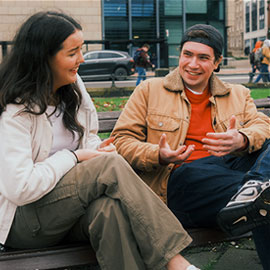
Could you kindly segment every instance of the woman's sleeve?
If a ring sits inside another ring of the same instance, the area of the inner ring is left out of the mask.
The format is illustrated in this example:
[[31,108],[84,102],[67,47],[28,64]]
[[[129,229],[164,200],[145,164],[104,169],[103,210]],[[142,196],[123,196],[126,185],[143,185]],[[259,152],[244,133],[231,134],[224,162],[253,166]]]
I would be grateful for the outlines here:
[[[34,146],[35,142],[33,138],[33,116],[29,115],[26,116],[10,114],[7,112],[3,112],[0,118],[0,169],[1,173],[0,178],[0,190],[1,194],[18,206],[28,204],[41,198],[53,189],[58,182],[76,163],[75,157],[70,151],[66,150],[59,151],[49,157],[44,148],[38,145]],[[35,146],[39,156],[44,156],[44,160],[39,160],[38,162],[34,162],[33,149]]]

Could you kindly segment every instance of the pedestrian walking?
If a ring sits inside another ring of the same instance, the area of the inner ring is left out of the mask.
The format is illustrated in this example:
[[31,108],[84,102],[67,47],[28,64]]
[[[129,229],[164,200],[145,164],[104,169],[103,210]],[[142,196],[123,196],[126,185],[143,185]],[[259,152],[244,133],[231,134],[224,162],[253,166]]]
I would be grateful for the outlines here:
[[149,54],[148,53],[150,47],[148,44],[144,44],[141,48],[137,49],[134,56],[135,67],[138,74],[138,77],[136,83],[136,87],[141,81],[146,79],[146,69],[149,67],[155,68],[154,64],[151,63]]
[[[261,64],[262,58],[261,60],[262,52],[263,41],[259,40],[260,41],[257,41],[254,48],[250,54],[249,56],[251,67],[252,65],[252,70],[250,74],[250,78],[249,82],[252,83],[253,79],[253,78],[255,75],[256,71],[260,72]],[[261,76],[261,74],[257,75],[260,76]]]

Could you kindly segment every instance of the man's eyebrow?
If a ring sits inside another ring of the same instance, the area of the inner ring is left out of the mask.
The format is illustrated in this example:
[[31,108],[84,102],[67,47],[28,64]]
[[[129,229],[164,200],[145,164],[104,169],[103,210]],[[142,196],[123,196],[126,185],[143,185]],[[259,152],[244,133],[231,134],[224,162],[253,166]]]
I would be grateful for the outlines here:
[[[204,57],[211,57],[211,55],[204,53],[198,53],[197,55],[201,57],[203,56]],[[187,49],[185,49],[184,52],[192,54],[195,54],[193,52]]]
[[211,55],[207,54],[197,54],[200,56],[207,57],[211,57]]

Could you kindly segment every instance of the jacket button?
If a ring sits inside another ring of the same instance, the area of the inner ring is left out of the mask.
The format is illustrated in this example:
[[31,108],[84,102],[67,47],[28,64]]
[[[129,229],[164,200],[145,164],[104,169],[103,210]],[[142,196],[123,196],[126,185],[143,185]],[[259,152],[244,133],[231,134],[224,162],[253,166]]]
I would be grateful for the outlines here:
[[164,123],[160,122],[158,123],[159,127],[162,127],[164,125],[162,124]]

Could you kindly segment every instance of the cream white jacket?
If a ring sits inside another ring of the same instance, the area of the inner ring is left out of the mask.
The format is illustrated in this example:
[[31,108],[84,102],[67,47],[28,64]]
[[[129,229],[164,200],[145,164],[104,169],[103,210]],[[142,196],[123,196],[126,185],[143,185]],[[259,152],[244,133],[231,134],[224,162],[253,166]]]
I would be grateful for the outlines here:
[[[45,114],[37,116],[27,113],[19,113],[24,107],[20,105],[9,104],[0,117],[0,211],[0,243],[4,244],[7,238],[17,207],[31,203],[41,198],[53,189],[58,182],[76,163],[75,156],[69,151],[65,149],[54,154],[48,157],[52,144],[52,128]],[[93,103],[82,81],[78,76],[77,82],[81,90],[83,98],[78,114],[78,118],[80,122],[85,128],[85,133],[80,148],[88,148],[95,149],[100,145],[101,141],[97,135],[98,129],[98,123],[97,114]]]

